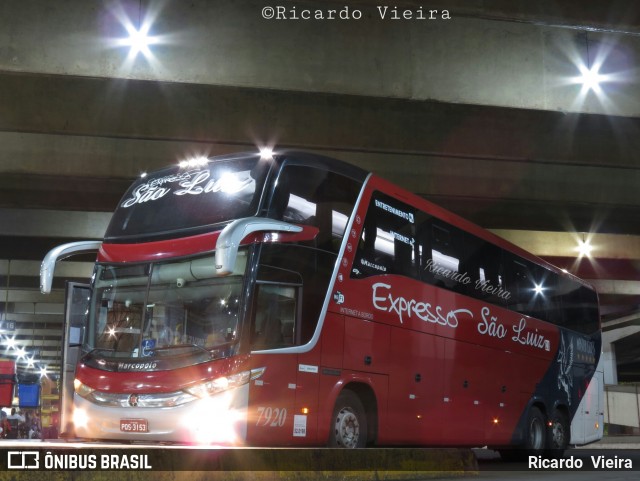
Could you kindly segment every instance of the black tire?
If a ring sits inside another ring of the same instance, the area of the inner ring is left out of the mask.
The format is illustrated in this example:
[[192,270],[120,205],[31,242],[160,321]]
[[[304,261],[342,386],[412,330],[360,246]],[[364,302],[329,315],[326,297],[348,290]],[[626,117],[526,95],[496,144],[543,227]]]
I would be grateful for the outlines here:
[[525,435],[524,450],[530,454],[540,454],[545,450],[547,442],[547,433],[545,416],[539,408],[534,406],[530,409],[527,421]]
[[571,435],[570,434],[570,425],[566,414],[562,411],[555,409],[552,414],[549,420],[549,426],[546,444],[548,454],[554,457],[561,457],[569,444]]
[[331,427],[328,446],[332,447],[347,448],[351,449],[356,448],[362,448],[366,447],[367,439],[367,417],[362,403],[357,395],[352,391],[346,389],[341,392],[336,401],[331,421]]
[[547,433],[546,418],[539,408],[532,406],[529,411],[525,426],[524,440],[522,445],[499,450],[502,460],[509,462],[520,462],[526,460],[528,455],[540,455],[544,453],[547,442]]

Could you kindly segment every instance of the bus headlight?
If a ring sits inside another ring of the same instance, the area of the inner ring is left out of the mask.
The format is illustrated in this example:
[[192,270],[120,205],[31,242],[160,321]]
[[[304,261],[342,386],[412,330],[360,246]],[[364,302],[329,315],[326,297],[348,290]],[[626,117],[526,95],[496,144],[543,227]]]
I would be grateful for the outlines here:
[[85,410],[79,408],[75,408],[73,412],[72,419],[73,425],[74,423],[75,428],[84,428],[87,426],[89,418]]
[[88,398],[94,390],[94,389],[91,388],[82,383],[78,378],[74,379],[74,389],[76,393],[80,396],[84,398]]
[[262,376],[266,368],[263,367],[249,371],[245,371],[228,376],[224,376],[185,389],[185,392],[202,399],[227,390],[236,388],[246,384]]

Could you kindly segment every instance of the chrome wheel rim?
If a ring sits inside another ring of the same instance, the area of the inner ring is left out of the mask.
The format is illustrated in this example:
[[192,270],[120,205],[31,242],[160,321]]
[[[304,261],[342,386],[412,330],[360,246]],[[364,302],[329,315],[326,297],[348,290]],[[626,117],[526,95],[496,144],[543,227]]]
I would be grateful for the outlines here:
[[355,414],[350,408],[346,407],[341,409],[336,418],[335,427],[335,437],[338,444],[347,448],[354,448],[358,447],[359,433],[360,428],[357,416]]
[[554,422],[552,428],[552,436],[553,448],[560,448],[564,446],[565,436],[565,430],[563,425],[559,422]]

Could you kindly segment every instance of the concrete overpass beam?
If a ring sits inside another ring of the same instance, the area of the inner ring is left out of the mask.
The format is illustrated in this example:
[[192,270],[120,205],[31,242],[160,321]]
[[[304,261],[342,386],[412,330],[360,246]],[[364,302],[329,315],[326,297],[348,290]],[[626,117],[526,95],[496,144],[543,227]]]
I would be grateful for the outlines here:
[[[345,5],[318,1],[286,2],[286,12],[276,18],[266,18],[263,0],[164,2],[150,0],[128,4],[114,1],[96,2],[68,0],[63,7],[37,0],[13,0],[0,3],[0,27],[1,37],[0,70],[49,74],[140,79],[162,79],[167,81],[425,100],[571,112],[608,113],[634,117],[640,113],[640,85],[622,76],[604,99],[594,95],[581,95],[582,86],[571,80],[580,74],[579,64],[590,64],[600,52],[608,53],[602,70],[615,73],[627,69],[640,50],[636,27],[612,32],[557,22],[558,14],[551,9],[546,17],[540,9],[515,11],[503,4],[506,14],[464,2],[442,2],[435,17],[420,12],[421,4],[408,4],[410,18],[404,18],[404,6],[383,10],[374,2],[361,2],[349,8],[361,11],[361,18],[308,21],[296,19],[294,9],[325,13]],[[129,49],[118,44],[127,37],[126,21],[135,25],[153,19],[149,34],[157,40],[148,56],[129,56]],[[574,2],[563,11],[573,11],[589,12],[582,2]],[[448,19],[441,13],[448,8]]]

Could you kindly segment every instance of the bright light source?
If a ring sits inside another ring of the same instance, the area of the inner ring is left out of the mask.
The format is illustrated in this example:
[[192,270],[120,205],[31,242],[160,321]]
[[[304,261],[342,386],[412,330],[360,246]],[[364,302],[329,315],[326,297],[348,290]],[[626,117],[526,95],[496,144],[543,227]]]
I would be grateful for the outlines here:
[[237,174],[227,172],[222,174],[219,181],[222,192],[229,194],[233,194],[241,192],[245,188],[252,183],[252,179],[245,174],[243,177],[240,177],[241,173]]
[[78,408],[76,408],[73,412],[72,420],[75,427],[78,428],[84,428],[87,426],[89,418],[85,410]]
[[535,284],[534,289],[534,291],[536,295],[541,294],[543,293],[544,289],[545,288],[541,285]]
[[571,103],[569,111],[583,111],[587,102],[595,108],[601,108],[606,111],[615,110],[619,108],[610,96],[615,91],[604,84],[635,82],[635,76],[631,70],[619,70],[618,65],[620,56],[611,56],[612,51],[618,47],[617,42],[608,40],[604,41],[590,39],[588,31],[576,37],[578,41],[575,45],[569,42],[559,47],[567,59],[575,68],[575,73],[566,77],[558,78],[558,86],[564,85],[568,86],[572,85],[579,86],[572,101],[570,96],[566,99]]
[[28,358],[26,359],[27,363],[27,368],[31,368],[34,367],[34,359],[32,358]]
[[182,168],[200,167],[207,164],[208,162],[208,158],[203,156],[199,156],[201,157],[196,157],[189,159],[184,160],[179,162],[179,166]]
[[580,256],[581,257],[590,257],[593,250],[593,247],[588,239],[586,240],[579,240],[577,249]]
[[137,31],[133,29],[129,33],[129,43],[134,53],[138,54],[137,53],[144,50],[147,50],[149,45],[149,38],[146,32],[141,31]]
[[150,24],[144,24],[137,30],[132,24],[127,24],[125,27],[129,36],[126,38],[121,40],[121,45],[130,47],[129,56],[135,58],[138,53],[142,53],[146,58],[151,56],[150,46],[158,42],[158,39],[149,35]]
[[46,366],[42,366],[40,369],[40,376],[42,377],[46,377],[47,375],[47,368]]
[[601,92],[600,91],[600,83],[606,80],[606,76],[599,74],[599,67],[595,66],[588,68],[585,66],[580,66],[581,77],[580,80],[583,86],[586,91],[592,90],[597,93]]
[[115,47],[129,47],[129,53],[126,62],[130,68],[132,62],[136,59],[139,53],[142,53],[147,61],[151,63],[156,62],[150,47],[155,44],[166,43],[167,39],[163,39],[159,36],[150,35],[154,23],[160,12],[160,8],[157,2],[154,6],[148,5],[143,11],[142,4],[139,4],[136,13],[133,8],[125,8],[124,2],[106,2],[110,5],[107,7],[110,12],[118,21],[122,26],[124,36],[112,39],[110,43]]
[[15,338],[13,337],[8,337],[7,340],[7,348],[10,349],[15,349],[16,344],[15,342]]
[[21,348],[17,349],[17,353],[18,359],[24,359],[26,355],[26,351],[24,347],[19,347]]
[[269,160],[273,159],[273,149],[269,147],[263,147],[259,149],[261,159],[265,160]]
[[231,407],[233,395],[228,391],[201,400],[194,406],[193,411],[186,414],[180,424],[191,431],[191,441],[198,444],[235,445],[241,441],[236,430],[237,425],[244,420],[245,414]]

